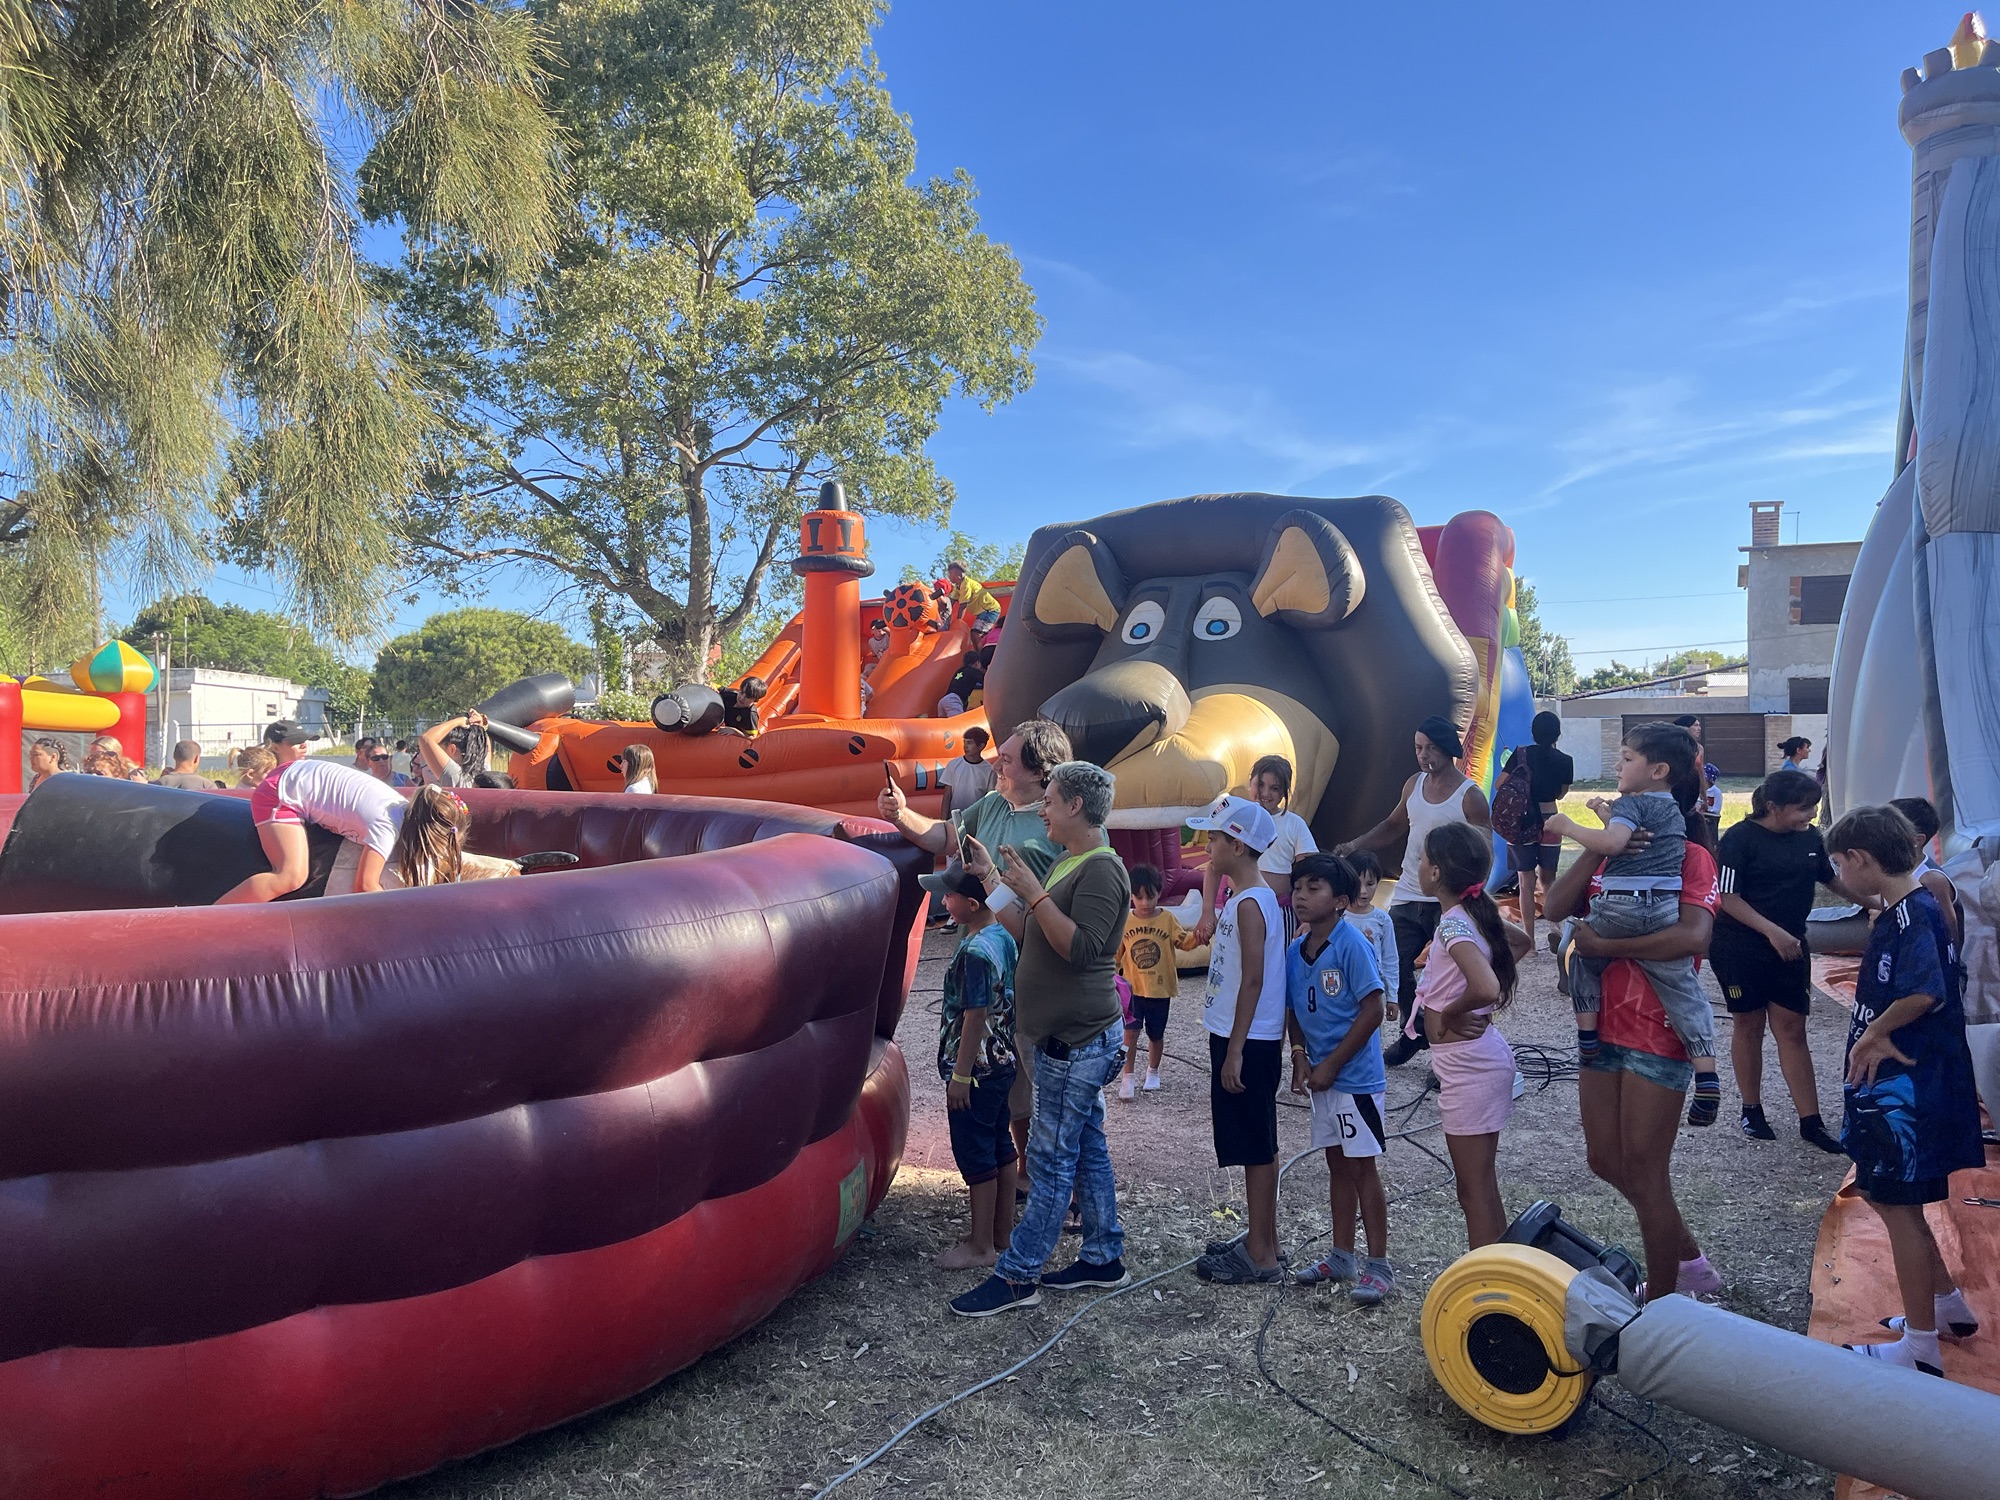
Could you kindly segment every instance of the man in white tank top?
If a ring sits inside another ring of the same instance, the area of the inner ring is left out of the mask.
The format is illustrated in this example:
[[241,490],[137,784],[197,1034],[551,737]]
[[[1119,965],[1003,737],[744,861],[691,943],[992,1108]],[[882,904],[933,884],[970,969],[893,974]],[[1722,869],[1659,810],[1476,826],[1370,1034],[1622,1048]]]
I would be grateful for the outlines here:
[[[1416,874],[1424,840],[1433,827],[1460,820],[1491,831],[1491,816],[1486,794],[1455,764],[1464,752],[1458,729],[1438,715],[1420,723],[1413,739],[1419,772],[1406,782],[1401,799],[1389,816],[1365,833],[1339,847],[1337,854],[1365,848],[1387,859],[1389,851],[1402,847],[1401,873],[1391,893],[1389,911],[1394,928],[1398,958],[1397,995],[1399,1021],[1409,1015],[1417,987],[1417,959],[1433,937],[1441,915],[1438,901],[1423,894]],[[1389,1065],[1400,1065],[1429,1044],[1420,1027],[1415,1038],[1401,1037],[1384,1055]]]

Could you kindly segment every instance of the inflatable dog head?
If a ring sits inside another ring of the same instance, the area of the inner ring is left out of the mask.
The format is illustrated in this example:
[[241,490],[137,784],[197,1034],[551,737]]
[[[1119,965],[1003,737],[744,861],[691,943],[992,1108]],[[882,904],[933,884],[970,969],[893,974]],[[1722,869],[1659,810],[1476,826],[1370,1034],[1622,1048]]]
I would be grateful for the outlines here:
[[1079,756],[1112,769],[1118,778],[1114,827],[1172,827],[1225,791],[1241,789],[1259,756],[1283,754],[1296,769],[1292,806],[1307,817],[1322,843],[1350,837],[1385,815],[1411,771],[1412,729],[1424,717],[1440,713],[1463,730],[1473,715],[1477,677],[1471,651],[1439,598],[1416,531],[1402,505],[1385,497],[1326,500],[1252,494],[1194,496],[1036,532],[987,685],[987,708],[998,734],[1039,713],[1064,725]]

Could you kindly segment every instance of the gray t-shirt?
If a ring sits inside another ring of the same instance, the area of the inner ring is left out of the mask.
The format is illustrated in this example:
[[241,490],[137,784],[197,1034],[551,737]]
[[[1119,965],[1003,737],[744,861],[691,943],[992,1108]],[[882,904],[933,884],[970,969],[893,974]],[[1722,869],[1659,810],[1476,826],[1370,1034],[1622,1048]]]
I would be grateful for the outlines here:
[[218,786],[214,779],[190,772],[168,771],[161,775],[157,784],[177,789],[200,790],[214,790]]
[[1686,823],[1677,803],[1669,792],[1653,791],[1621,795],[1611,805],[1606,826],[1621,824],[1652,834],[1652,842],[1642,850],[1629,850],[1609,860],[1602,871],[1601,884],[1605,890],[1679,890],[1682,885],[1681,871],[1685,857]]
[[998,867],[1001,847],[1006,844],[1018,849],[1038,880],[1045,880],[1059,853],[1049,841],[1038,803],[1027,809],[1015,809],[1003,793],[996,790],[980,798],[962,811],[954,811],[953,820],[962,834],[973,836],[985,849]]

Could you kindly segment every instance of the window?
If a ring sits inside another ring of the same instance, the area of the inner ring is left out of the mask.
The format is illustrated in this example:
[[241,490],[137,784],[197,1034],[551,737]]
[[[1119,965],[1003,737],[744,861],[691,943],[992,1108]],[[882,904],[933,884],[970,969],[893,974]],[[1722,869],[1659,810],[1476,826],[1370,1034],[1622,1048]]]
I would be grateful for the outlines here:
[[1793,715],[1823,715],[1829,712],[1830,679],[1823,677],[1789,678],[1789,712]]
[[1834,625],[1839,623],[1851,575],[1824,575],[1806,577],[1794,576],[1791,580],[1791,619],[1795,625]]

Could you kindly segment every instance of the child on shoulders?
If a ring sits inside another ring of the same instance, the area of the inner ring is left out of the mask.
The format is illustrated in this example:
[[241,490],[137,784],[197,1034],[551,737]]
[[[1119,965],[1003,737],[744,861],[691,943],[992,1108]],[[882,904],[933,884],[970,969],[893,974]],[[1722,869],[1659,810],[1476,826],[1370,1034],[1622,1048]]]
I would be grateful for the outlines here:
[[[1362,886],[1347,859],[1317,852],[1299,860],[1290,871],[1291,908],[1303,931],[1287,950],[1288,1031],[1293,1039],[1291,1092],[1310,1095],[1313,1146],[1325,1148],[1330,1181],[1333,1249],[1315,1265],[1294,1273],[1300,1284],[1351,1281],[1350,1298],[1360,1306],[1380,1305],[1394,1286],[1387,1256],[1387,1204],[1376,1161],[1387,1148],[1382,1109],[1387,1077],[1380,1034],[1384,1010],[1384,982],[1373,951],[1358,925],[1344,920]],[[1365,1233],[1367,1260],[1356,1265],[1355,1222],[1358,1214]]]
[[942,1269],[991,1267],[1009,1244],[1014,1221],[1017,1153],[1012,1139],[1009,1094],[1015,1078],[1014,979],[1018,950],[1014,940],[987,906],[983,882],[959,869],[943,875],[945,906],[962,935],[944,979],[938,1058],[939,1073],[947,1086],[948,1123],[953,1156],[970,1193],[970,1223],[967,1235],[934,1258]]
[[[1617,765],[1617,799],[1593,798],[1588,805],[1605,823],[1601,829],[1586,828],[1559,812],[1543,825],[1606,861],[1586,920],[1601,938],[1637,938],[1661,933],[1677,925],[1688,826],[1671,789],[1694,776],[1697,752],[1694,738],[1684,727],[1658,722],[1636,725],[1625,737]],[[1712,1125],[1719,1115],[1720,1099],[1712,1009],[1690,957],[1638,961],[1694,1066],[1696,1083],[1687,1123],[1696,1126]],[[1596,1057],[1604,959],[1575,956],[1566,964],[1578,1031],[1579,1055],[1587,1063]],[[1648,838],[1633,842],[1642,830]]]

